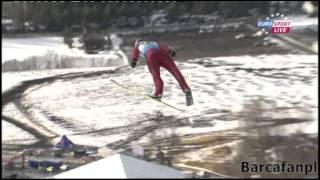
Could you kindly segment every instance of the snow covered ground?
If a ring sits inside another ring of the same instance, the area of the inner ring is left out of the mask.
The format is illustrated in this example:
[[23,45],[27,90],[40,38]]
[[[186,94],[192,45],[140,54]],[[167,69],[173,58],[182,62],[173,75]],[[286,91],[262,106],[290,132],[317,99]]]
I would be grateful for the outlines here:
[[2,92],[3,92],[15,86],[20,84],[23,80],[24,81],[35,79],[43,78],[56,75],[69,73],[84,72],[92,72],[104,70],[113,70],[117,68],[115,67],[106,67],[98,68],[100,67],[96,67],[94,68],[81,68],[61,69],[42,70],[34,71],[30,71],[14,72],[2,73]]
[[[187,111],[183,113],[136,95],[130,95],[121,88],[111,82],[110,79],[114,79],[124,85],[144,93],[153,93],[153,82],[146,67],[142,66],[132,69],[123,69],[113,73],[98,76],[58,80],[52,83],[34,87],[27,91],[21,102],[26,105],[33,114],[42,121],[38,121],[56,133],[69,135],[75,143],[102,146],[132,136],[132,132],[157,128],[154,132],[163,137],[168,136],[172,133],[183,135],[230,130],[247,126],[240,122],[240,116],[247,104],[251,104],[253,99],[257,99],[263,103],[262,117],[269,119],[284,118],[313,118],[311,122],[296,123],[272,127],[275,134],[289,135],[298,131],[306,133],[317,133],[317,112],[318,64],[316,55],[262,55],[258,56],[223,57],[194,59],[178,64],[190,85],[193,91],[195,106],[185,107],[185,98],[174,78],[167,71],[163,70],[162,77],[165,83],[164,101]],[[7,80],[29,77],[37,78],[51,72],[49,70],[40,72],[24,72],[23,76],[18,73],[3,73]],[[2,132],[7,134],[3,140],[9,140],[13,135],[8,124],[3,124]],[[191,125],[199,121],[211,123],[214,127],[196,128]],[[9,106],[4,109],[4,114],[14,115],[14,106]],[[149,120],[160,113],[168,120],[163,121]],[[141,136],[142,142],[149,140]],[[21,134],[22,139],[26,138],[26,134]],[[183,125],[175,124],[180,121]],[[54,121],[52,117],[59,119]],[[187,124],[181,122],[187,120]]]
[[[42,59],[51,58],[52,61],[58,61],[63,57],[67,57],[83,59],[87,59],[86,61],[96,60],[96,63],[101,64],[108,64],[109,61],[118,61],[118,63],[112,63],[119,65],[124,64],[128,64],[128,60],[126,56],[119,48],[122,42],[120,38],[116,34],[111,34],[110,38],[116,49],[106,52],[102,52],[99,54],[93,54],[88,55],[81,50],[76,48],[69,49],[67,45],[63,43],[63,37],[59,36],[35,36],[16,38],[2,38],[2,63],[13,59],[17,60],[21,62],[26,60],[31,57],[36,57],[34,56],[42,57]],[[2,92],[19,83],[20,81],[60,74],[74,72],[88,71],[92,71],[104,69],[113,69],[115,68],[106,67],[98,68],[100,67],[90,68],[90,63],[89,61],[87,68],[57,69],[50,69],[42,71],[29,71],[7,73],[1,74],[3,75],[2,82]],[[79,38],[75,38],[75,42],[77,42]],[[79,46],[79,43],[75,43],[75,45]],[[47,56],[55,56],[54,58]]]
[[[151,101],[135,94],[130,94],[120,87],[110,81],[112,79],[136,91],[147,94],[151,94],[153,90],[153,81],[146,66],[139,66],[134,69],[124,68],[118,70],[114,67],[59,69],[2,73],[2,93],[24,81],[69,73],[78,73],[76,78],[71,77],[35,85],[25,91],[19,100],[4,107],[3,114],[14,118],[36,129],[47,136],[66,135],[77,144],[91,145],[103,147],[107,144],[118,147],[134,142],[142,144],[146,147],[152,148],[151,142],[157,141],[164,143],[174,142],[166,151],[186,151],[175,155],[178,164],[208,169],[203,163],[221,163],[218,167],[222,167],[222,162],[231,161],[239,156],[243,157],[241,150],[245,152],[257,148],[248,142],[254,142],[258,131],[264,132],[269,137],[260,137],[260,142],[273,142],[278,141],[277,137],[294,137],[298,133],[314,136],[318,134],[318,82],[318,55],[306,55],[289,54],[285,55],[261,55],[255,56],[247,55],[239,56],[199,58],[177,63],[192,89],[195,104],[189,107],[185,107],[185,97],[174,78],[162,68],[162,77],[165,83],[165,89],[163,101],[186,111],[182,113],[159,103]],[[128,60],[120,49],[101,55],[86,55],[81,52],[72,51],[63,44],[61,37],[31,37],[33,38],[3,39],[3,62],[12,59],[22,60],[35,55],[44,56],[49,51],[54,52],[62,56],[78,57],[89,59],[93,57],[120,60],[123,64],[127,64]],[[15,144],[13,145],[31,144],[36,141],[35,136],[7,122],[2,119],[2,145]],[[309,145],[311,140],[299,137],[294,139],[301,139]],[[174,141],[174,137],[179,137],[181,141]],[[52,142],[56,142],[59,138],[54,138]],[[95,73],[101,71],[106,72],[102,74]],[[300,141],[297,146],[303,146]],[[191,163],[200,163],[195,165]]]
[[[40,56],[45,55],[48,51],[52,51],[60,55],[75,57],[79,56],[83,58],[95,58],[102,57],[107,58],[113,55],[111,53],[93,54],[88,55],[81,50],[77,49],[78,48],[69,49],[67,45],[63,43],[63,37],[59,36],[34,36],[36,37],[30,36],[32,37],[12,38],[2,38],[2,62],[15,59],[20,61],[24,60],[29,57],[34,56]],[[113,34],[112,39],[119,41]],[[79,43],[75,43],[76,45]],[[79,39],[74,39],[77,40]]]
[[72,54],[71,50],[68,49],[66,45],[63,44],[63,40],[62,37],[54,36],[56,37],[50,37],[45,36],[41,37],[37,37],[15,38],[3,38],[2,41],[2,61],[13,60],[11,59],[23,60],[28,57],[38,55],[43,55],[49,50],[55,49],[55,50],[61,52],[59,53],[63,53]]

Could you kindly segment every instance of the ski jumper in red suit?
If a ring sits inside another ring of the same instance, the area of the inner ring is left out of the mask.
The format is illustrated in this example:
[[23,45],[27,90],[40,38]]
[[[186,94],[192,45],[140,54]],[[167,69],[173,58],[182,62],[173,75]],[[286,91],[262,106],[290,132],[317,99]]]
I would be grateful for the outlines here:
[[190,89],[183,76],[177,67],[175,63],[170,54],[172,54],[173,51],[167,47],[163,45],[159,45],[159,44],[155,42],[151,42],[143,41],[139,43],[135,45],[135,46],[132,50],[132,55],[131,59],[136,62],[139,56],[139,55],[143,55],[146,59],[149,70],[153,77],[154,84],[156,89],[154,95],[157,96],[162,96],[163,92],[163,88],[164,84],[162,78],[161,80],[160,71],[160,67],[162,67],[168,70],[175,78],[178,82],[183,92]]

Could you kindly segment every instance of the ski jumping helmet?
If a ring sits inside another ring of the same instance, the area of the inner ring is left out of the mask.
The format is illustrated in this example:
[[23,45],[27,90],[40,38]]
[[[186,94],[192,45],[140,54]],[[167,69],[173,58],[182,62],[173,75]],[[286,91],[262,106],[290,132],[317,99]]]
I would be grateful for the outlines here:
[[142,42],[146,40],[140,39],[139,39],[135,41],[135,47],[138,47],[141,43]]

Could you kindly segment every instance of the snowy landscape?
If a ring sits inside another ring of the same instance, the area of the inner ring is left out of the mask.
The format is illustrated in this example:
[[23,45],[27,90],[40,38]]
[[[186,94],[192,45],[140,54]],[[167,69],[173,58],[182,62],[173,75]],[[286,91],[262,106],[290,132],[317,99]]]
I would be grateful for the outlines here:
[[[296,45],[275,36],[257,37],[253,35],[260,32],[250,26],[244,26],[238,32],[208,32],[206,36],[203,30],[196,32],[202,38],[212,37],[213,41],[225,41],[219,37],[230,35],[225,43],[235,47],[243,46],[243,48],[221,51],[225,46],[215,48],[221,44],[197,40],[193,33],[187,32],[175,39],[169,37],[177,35],[168,33],[168,39],[160,39],[176,47],[177,53],[176,63],[191,88],[194,100],[194,106],[186,106],[185,96],[174,77],[165,69],[161,69],[161,76],[164,82],[164,93],[162,101],[183,110],[183,112],[149,99],[136,92],[148,95],[154,91],[153,81],[144,59],[140,58],[137,67],[133,69],[129,65],[132,40],[141,34],[128,33],[121,37],[112,32],[110,36],[114,48],[97,54],[86,54],[76,43],[75,48],[68,48],[61,35],[36,35],[2,38],[2,64],[7,65],[2,71],[2,141],[4,162],[23,149],[38,147],[43,143],[44,148],[55,144],[64,134],[76,144],[101,148],[107,148],[110,153],[128,150],[132,144],[142,145],[146,154],[151,157],[155,157],[156,149],[161,148],[172,161],[173,166],[192,171],[205,171],[225,177],[287,177],[286,175],[254,174],[241,173],[238,166],[242,161],[273,162],[284,160],[295,162],[314,162],[318,157],[318,42],[313,33],[318,33],[318,18],[309,18],[305,16],[292,16],[292,36],[286,36],[289,40],[294,39],[300,43]],[[112,82],[113,80],[132,90],[128,91]],[[269,45],[254,46],[257,43],[269,41]],[[203,43],[205,47],[197,47],[197,43]],[[300,47],[300,44],[307,45],[307,50]],[[80,42],[77,36],[73,41]],[[311,35],[305,35],[309,30]],[[300,175],[291,177],[305,177]],[[248,22],[240,22],[241,25]],[[189,36],[193,38],[185,40]]]
[[[3,91],[20,81],[77,72],[76,77],[57,78],[54,82],[37,84],[28,88],[17,102],[8,104],[3,110],[6,115],[20,120],[24,123],[34,126],[49,137],[57,135],[66,135],[77,143],[102,147],[108,144],[120,145],[122,141],[130,142],[133,136],[135,141],[147,146],[154,135],[161,140],[169,139],[173,135],[181,137],[181,141],[190,141],[198,136],[211,136],[216,133],[228,136],[252,136],[245,129],[263,129],[268,132],[270,136],[289,136],[298,133],[317,135],[317,98],[317,70],[318,66],[317,55],[287,55],[271,55],[224,57],[191,59],[186,62],[177,63],[192,88],[196,105],[189,107],[185,107],[185,99],[174,78],[167,72],[162,70],[165,87],[164,101],[175,106],[187,110],[183,113],[136,95],[128,93],[109,80],[113,79],[128,87],[148,94],[153,91],[153,83],[146,66],[140,66],[135,69],[126,68],[117,70],[113,67],[106,68],[49,70],[3,73]],[[35,142],[34,136],[26,132],[20,133],[20,129],[3,120],[2,138],[5,144]],[[252,109],[256,108],[261,114],[256,115],[262,119],[251,122],[246,122],[245,112],[250,104],[259,103],[260,107],[250,105]],[[201,161],[202,157],[198,157],[196,150],[177,157],[176,161],[180,163],[179,157],[184,161],[197,160]],[[231,141],[227,146],[234,146],[240,143],[240,139]],[[94,75],[94,73],[99,71],[106,72],[102,74]],[[199,152],[205,151],[206,147],[199,150]],[[118,58],[125,65],[125,60]],[[86,77],[90,72],[93,76]],[[34,118],[36,122],[29,121]],[[22,112],[21,108],[28,112]],[[57,141],[58,137],[52,140]]]

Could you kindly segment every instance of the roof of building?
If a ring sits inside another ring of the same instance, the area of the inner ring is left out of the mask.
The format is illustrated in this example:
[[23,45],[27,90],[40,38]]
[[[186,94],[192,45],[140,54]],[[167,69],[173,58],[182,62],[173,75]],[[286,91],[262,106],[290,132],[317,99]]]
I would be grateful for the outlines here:
[[186,174],[173,168],[149,162],[132,157],[121,154],[116,154],[111,156],[88,164],[57,175],[53,177],[57,179],[64,178],[186,178]]

